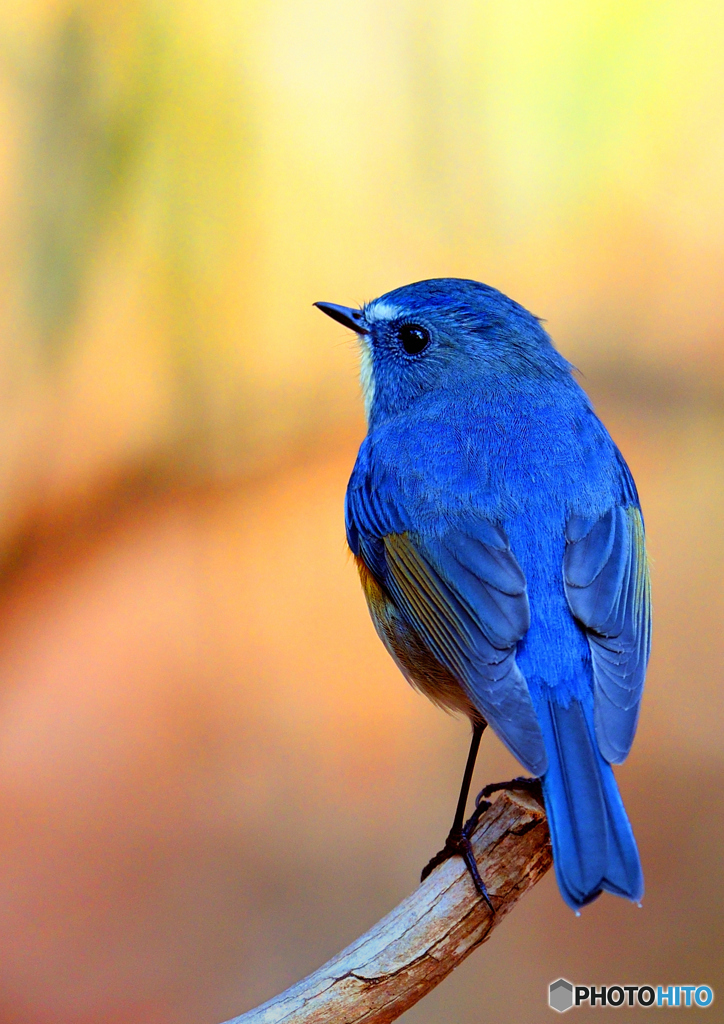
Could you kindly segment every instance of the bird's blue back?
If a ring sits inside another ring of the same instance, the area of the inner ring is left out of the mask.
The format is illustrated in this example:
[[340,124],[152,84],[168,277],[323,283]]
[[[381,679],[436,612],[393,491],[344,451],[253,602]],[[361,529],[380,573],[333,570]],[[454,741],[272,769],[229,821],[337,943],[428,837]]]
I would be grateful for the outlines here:
[[479,711],[526,766],[543,777],[559,881],[566,900],[577,908],[606,888],[637,900],[642,892],[641,865],[609,764],[625,757],[633,737],[649,645],[648,579],[638,499],[631,475],[612,440],[537,319],[501,293],[475,282],[441,279],[401,288],[364,307],[363,368],[369,427],[349,483],[346,506],[348,542],[376,588],[368,600],[381,635],[412,681],[417,640],[457,679]]

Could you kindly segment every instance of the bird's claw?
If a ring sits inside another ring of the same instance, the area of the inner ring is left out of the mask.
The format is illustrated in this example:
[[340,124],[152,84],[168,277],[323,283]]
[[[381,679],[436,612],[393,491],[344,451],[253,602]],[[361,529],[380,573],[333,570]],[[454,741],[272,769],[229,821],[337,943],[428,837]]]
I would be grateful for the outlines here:
[[497,792],[506,790],[511,791],[521,791],[528,792],[543,806],[542,786],[540,778],[535,777],[517,777],[509,781],[487,784],[478,794],[475,801],[476,807],[483,806],[485,810],[489,805],[487,798]]
[[490,805],[487,801],[476,802],[476,809],[460,830],[452,829],[447,838],[444,847],[435,855],[430,860],[421,873],[421,882],[425,880],[434,869],[452,856],[461,856],[465,863],[477,891],[487,904],[492,914],[496,913],[486,887],[480,875],[471,842],[470,837],[478,823],[481,816]]

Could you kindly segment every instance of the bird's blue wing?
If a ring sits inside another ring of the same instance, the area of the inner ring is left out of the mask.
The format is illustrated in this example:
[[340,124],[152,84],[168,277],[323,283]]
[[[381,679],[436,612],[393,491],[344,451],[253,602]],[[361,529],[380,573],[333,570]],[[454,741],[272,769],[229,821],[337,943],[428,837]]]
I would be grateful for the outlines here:
[[597,740],[602,754],[611,763],[621,763],[629,752],[635,732],[650,647],[651,623],[650,586],[642,517],[638,506],[631,504],[626,507],[615,506],[596,520],[573,515],[567,524],[564,560],[564,582],[569,606],[573,614],[586,629],[592,656],[594,683],[594,717]]
[[384,539],[388,586],[396,603],[435,656],[459,681],[471,699],[514,755],[534,774],[541,775],[547,764],[542,735],[525,680],[515,662],[516,646],[529,627],[530,619],[525,579],[502,531],[492,524],[481,520],[468,523],[464,529],[449,529],[442,537],[431,539],[412,533],[388,534]]
[[350,546],[384,588],[398,609],[438,662],[452,674],[513,754],[535,775],[543,774],[547,763],[542,735],[526,682],[515,662],[516,645],[529,628],[530,617],[525,579],[502,529],[481,518],[471,517],[462,525],[431,537],[402,527],[403,521],[393,507],[383,506],[373,494],[358,490],[348,495],[347,517]]

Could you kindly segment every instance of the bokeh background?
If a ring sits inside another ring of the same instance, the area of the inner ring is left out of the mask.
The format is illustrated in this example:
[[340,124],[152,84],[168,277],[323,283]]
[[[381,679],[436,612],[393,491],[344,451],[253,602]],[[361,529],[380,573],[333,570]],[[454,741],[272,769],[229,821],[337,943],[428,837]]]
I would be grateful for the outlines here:
[[[411,1024],[531,1024],[548,1018],[547,983],[561,974],[578,983],[724,983],[723,898],[724,200],[724,8],[718,0],[399,0],[115,0],[24,0],[0,5],[0,1021],[8,1024],[215,1024],[269,997],[320,964],[404,897],[448,830],[468,742],[468,725],[444,715],[408,689],[375,637],[344,541],[341,501],[363,427],[354,339],[311,307],[317,299],[353,304],[420,277],[466,276],[492,283],[544,317],[561,350],[573,361],[638,479],[648,529],[655,602],[655,645],[637,744],[618,776],[641,847],[648,884],[643,909],[604,897],[577,919],[563,905],[549,876],[466,964],[405,1018]],[[516,769],[494,738],[486,738],[477,781],[506,777]],[[723,1020],[724,989],[706,1019]]]

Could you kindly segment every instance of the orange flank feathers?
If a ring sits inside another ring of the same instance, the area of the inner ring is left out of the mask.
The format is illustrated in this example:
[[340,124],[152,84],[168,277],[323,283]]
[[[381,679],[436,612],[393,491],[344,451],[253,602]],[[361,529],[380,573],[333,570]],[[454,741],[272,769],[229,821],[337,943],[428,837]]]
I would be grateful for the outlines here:
[[470,701],[464,689],[453,675],[443,666],[438,663],[411,627],[402,618],[382,586],[361,557],[354,555],[355,560],[372,619],[379,636],[409,682],[435,704],[447,711],[464,714],[472,721],[480,721],[481,717]]

